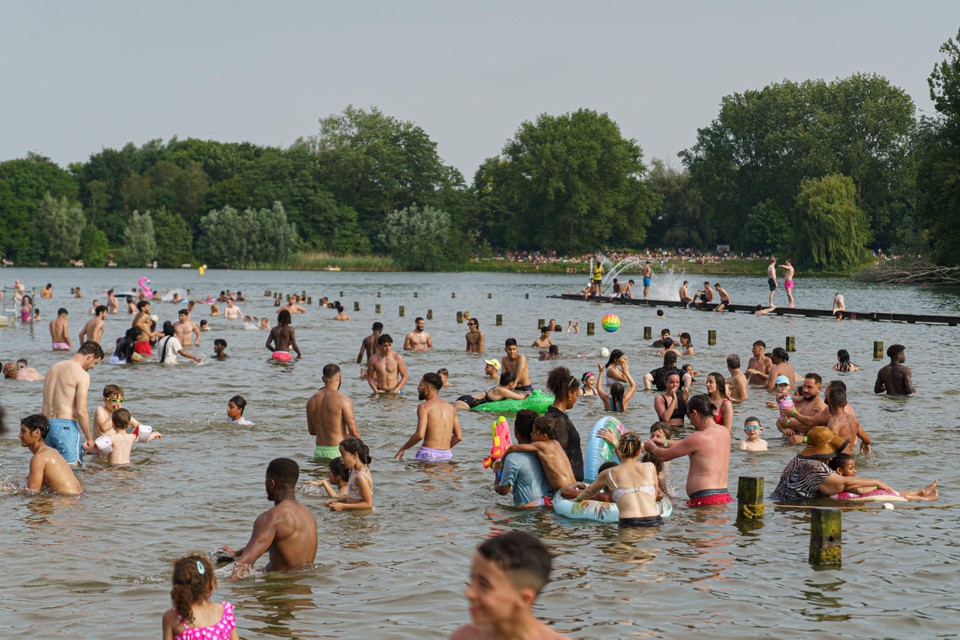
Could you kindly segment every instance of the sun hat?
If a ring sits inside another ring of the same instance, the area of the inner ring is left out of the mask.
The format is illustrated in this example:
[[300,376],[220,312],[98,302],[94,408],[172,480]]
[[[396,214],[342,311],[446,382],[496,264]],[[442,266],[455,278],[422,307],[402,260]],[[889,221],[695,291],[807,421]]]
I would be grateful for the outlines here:
[[843,449],[849,443],[846,439],[836,434],[826,427],[822,426],[811,428],[806,437],[807,446],[800,452],[801,456],[833,455]]

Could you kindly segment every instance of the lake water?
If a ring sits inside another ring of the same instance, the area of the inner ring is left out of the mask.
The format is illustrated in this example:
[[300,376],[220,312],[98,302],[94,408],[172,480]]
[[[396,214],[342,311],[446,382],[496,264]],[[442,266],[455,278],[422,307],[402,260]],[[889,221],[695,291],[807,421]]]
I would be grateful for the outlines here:
[[[800,373],[818,371],[827,379],[841,374],[864,426],[874,437],[874,454],[857,462],[861,475],[880,477],[897,488],[917,488],[940,478],[940,508],[958,501],[958,419],[951,403],[959,399],[953,366],[960,355],[960,327],[744,316],[669,309],[661,320],[652,308],[618,307],[622,328],[609,335],[598,324],[608,306],[547,299],[547,295],[580,289],[582,276],[381,273],[170,271],[147,272],[155,289],[189,288],[195,297],[240,289],[250,300],[240,305],[245,314],[276,317],[266,291],[307,291],[315,305],[293,320],[305,359],[287,368],[267,363],[266,333],[209,316],[209,307],[199,304],[193,318],[211,320],[200,351],[210,355],[214,338],[226,338],[232,359],[195,366],[97,366],[92,372],[91,409],[106,383],[120,384],[133,415],[167,435],[163,441],[135,447],[131,467],[112,469],[94,460],[78,473],[87,493],[79,498],[17,495],[0,498],[0,544],[5,549],[0,636],[13,637],[140,638],[160,635],[160,615],[169,606],[170,562],[185,553],[245,544],[255,516],[270,506],[262,486],[267,461],[285,455],[301,463],[303,479],[326,474],[311,458],[313,441],[306,431],[303,405],[320,384],[321,366],[334,361],[344,369],[344,391],[354,399],[361,434],[372,450],[376,511],[366,514],[329,513],[318,492],[299,490],[319,522],[320,548],[315,568],[296,575],[262,575],[219,585],[216,597],[235,603],[242,638],[441,638],[469,619],[463,592],[473,548],[487,536],[514,528],[541,536],[556,555],[553,581],[541,596],[535,611],[558,629],[577,638],[743,638],[766,637],[852,638],[955,637],[960,618],[954,595],[960,585],[957,508],[845,511],[843,570],[818,570],[808,566],[809,512],[769,508],[761,529],[742,533],[734,524],[735,506],[718,511],[677,508],[665,526],[653,533],[622,533],[614,526],[565,520],[548,511],[519,511],[492,490],[492,476],[479,463],[489,450],[490,416],[461,412],[464,437],[452,466],[429,468],[391,458],[415,427],[415,380],[443,366],[452,372],[446,399],[487,388],[481,359],[464,353],[465,324],[456,324],[456,310],[469,310],[486,334],[487,357],[500,357],[506,337],[528,346],[537,336],[537,318],[580,321],[581,333],[554,335],[574,374],[596,369],[600,347],[623,348],[637,373],[658,367],[661,360],[642,338],[643,326],[691,332],[699,354],[686,359],[704,374],[724,370],[725,355],[738,352],[746,363],[753,340],[764,339],[770,349],[794,335],[797,349],[790,359]],[[17,277],[29,287],[53,282],[56,298],[37,301],[44,320],[34,333],[21,326],[0,330],[0,361],[25,356],[42,372],[61,357],[50,352],[46,323],[61,305],[70,311],[71,335],[77,336],[93,298],[109,287],[130,288],[144,272],[117,270],[1,270],[0,283],[9,286]],[[405,355],[412,380],[404,400],[371,399],[354,363],[361,339],[379,319],[399,347],[414,318],[432,309],[433,353]],[[960,298],[949,292],[808,279],[798,275],[797,306],[829,307],[835,290],[843,291],[850,310],[960,314]],[[730,492],[741,475],[763,475],[768,495],[795,449],[780,443],[762,392],[754,392],[735,412],[735,444],[745,416],[757,413],[768,428],[769,453],[731,455]],[[3,481],[22,483],[30,456],[14,438],[18,419],[41,409],[41,383],[1,381],[0,401],[7,409],[8,433],[0,448]],[[918,393],[913,399],[874,397],[873,340],[904,343]],[[764,302],[767,296],[765,278],[720,278],[735,302]],[[623,422],[641,433],[655,420],[652,395],[639,392]],[[235,428],[224,421],[227,399],[244,394],[253,428]],[[597,401],[580,401],[570,414],[583,436],[604,413]],[[320,295],[341,299],[354,322],[334,322],[334,312],[315,307]],[[831,374],[837,348],[847,348],[863,373]],[[682,276],[656,274],[653,297],[674,297]],[[109,345],[130,325],[129,315],[110,316],[103,342]],[[541,387],[552,364],[535,362],[536,350],[527,348],[533,382]],[[672,465],[671,483],[682,490],[688,464],[679,460]],[[174,304],[155,304],[161,320],[177,318]],[[718,330],[718,345],[705,344],[709,328]],[[586,321],[597,322],[597,336],[586,336]],[[69,297],[72,286],[81,286],[85,300]]]

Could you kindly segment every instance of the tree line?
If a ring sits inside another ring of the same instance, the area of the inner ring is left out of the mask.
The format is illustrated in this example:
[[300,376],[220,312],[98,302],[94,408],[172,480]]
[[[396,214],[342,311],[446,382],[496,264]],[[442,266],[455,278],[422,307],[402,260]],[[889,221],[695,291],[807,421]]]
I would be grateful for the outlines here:
[[919,117],[911,97],[881,76],[863,73],[836,80],[785,81],[723,97],[716,119],[698,131],[695,145],[679,153],[679,169],[655,158],[647,167],[639,143],[625,137],[609,115],[586,109],[524,121],[498,154],[482,162],[469,184],[455,167],[445,164],[423,128],[372,109],[353,108],[320,119],[318,132],[285,148],[178,138],[103,150],[65,169],[37,154],[0,163],[0,250],[5,258],[27,266],[43,261],[55,267],[80,258],[89,266],[100,266],[112,258],[122,265],[140,266],[153,260],[168,268],[196,262],[228,267],[282,264],[298,251],[390,255],[399,266],[410,269],[449,269],[468,258],[505,249],[577,254],[601,248],[676,247],[709,250],[722,243],[741,253],[787,252],[806,269],[849,270],[863,263],[873,250],[929,256],[943,264],[960,264],[960,236],[954,233],[960,212],[960,34],[940,47],[944,57],[928,78],[936,114]]

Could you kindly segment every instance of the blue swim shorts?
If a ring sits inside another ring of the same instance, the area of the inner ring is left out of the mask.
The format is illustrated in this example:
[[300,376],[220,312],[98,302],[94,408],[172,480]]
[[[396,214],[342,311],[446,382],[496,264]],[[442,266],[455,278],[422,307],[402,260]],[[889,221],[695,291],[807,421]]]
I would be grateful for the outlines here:
[[83,438],[82,433],[77,422],[69,419],[50,418],[48,421],[50,425],[50,429],[45,439],[45,444],[59,451],[68,464],[82,463],[82,450]]

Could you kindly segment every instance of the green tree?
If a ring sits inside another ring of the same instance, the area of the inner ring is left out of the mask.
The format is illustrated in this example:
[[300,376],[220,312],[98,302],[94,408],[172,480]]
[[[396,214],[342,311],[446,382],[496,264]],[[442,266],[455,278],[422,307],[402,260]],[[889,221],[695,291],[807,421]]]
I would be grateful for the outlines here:
[[451,234],[451,218],[446,212],[428,207],[419,208],[415,203],[409,207],[391,212],[385,220],[380,237],[380,243],[389,250],[391,255],[402,269],[414,271],[437,271],[444,267],[448,258],[444,247]]
[[817,178],[809,178],[802,181],[796,201],[793,220],[795,251],[800,265],[808,266],[814,269],[844,271],[860,266],[870,256],[865,247],[870,241],[869,223],[856,201],[856,188],[853,180],[847,176],[836,174]]
[[157,247],[154,226],[150,211],[141,214],[135,210],[130,217],[129,223],[123,234],[124,243],[123,262],[125,267],[141,267],[152,262],[157,256]]
[[693,185],[688,171],[675,169],[666,165],[662,160],[654,159],[644,182],[647,187],[662,198],[661,204],[654,213],[647,240],[647,245],[673,247],[698,248],[711,248],[715,244],[716,234],[714,227],[705,217],[703,202],[698,190]]
[[613,242],[619,246],[643,243],[652,212],[660,205],[661,198],[641,182],[645,169],[640,148],[635,141],[623,138],[618,126],[608,115],[583,109],[559,116],[540,115],[535,122],[524,122],[515,135],[505,146],[501,155],[503,162],[490,166],[492,196],[498,206],[509,212],[509,223],[504,227],[506,245],[517,248],[551,250],[567,253],[591,250],[604,243]]
[[84,226],[80,236],[80,256],[86,266],[91,267],[105,267],[108,261],[109,251],[109,246],[107,237],[105,233],[89,223]]
[[155,233],[157,261],[160,267],[173,268],[192,261],[192,234],[184,218],[178,213],[171,212],[166,209],[162,208],[153,213]]
[[36,220],[39,232],[43,240],[43,255],[51,267],[62,267],[80,255],[80,235],[86,223],[81,205],[77,202],[71,203],[65,197],[56,199],[46,193],[41,201]]
[[295,225],[288,222],[282,203],[276,202],[271,209],[248,209],[241,214],[231,207],[211,211],[200,220],[200,235],[198,239],[198,252],[208,265],[223,267],[240,267],[258,264],[277,264],[287,261],[297,247],[298,239]]
[[793,233],[787,213],[779,208],[769,199],[753,207],[749,213],[744,227],[743,236],[744,248],[748,251],[753,251],[768,254],[788,248],[792,244]]

